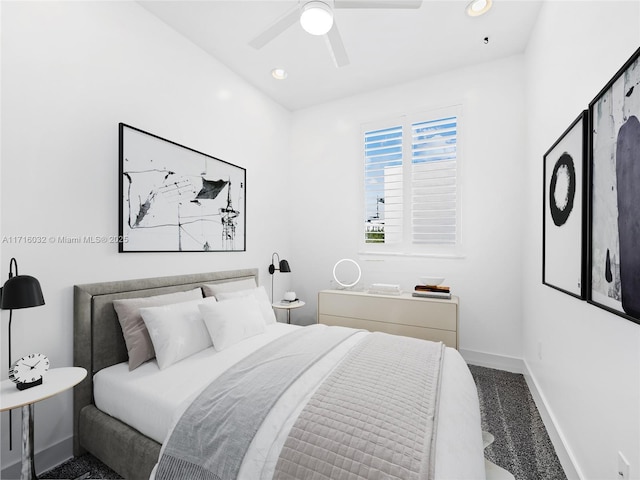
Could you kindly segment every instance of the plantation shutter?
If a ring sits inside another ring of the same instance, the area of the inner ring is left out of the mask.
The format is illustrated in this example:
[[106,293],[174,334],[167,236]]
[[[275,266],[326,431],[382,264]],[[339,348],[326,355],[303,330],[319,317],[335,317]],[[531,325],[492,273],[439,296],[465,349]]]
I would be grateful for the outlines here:
[[364,132],[365,154],[365,243],[396,243],[402,241],[403,218],[403,126],[393,126],[393,127]]
[[362,126],[364,145],[364,236],[367,252],[388,254],[435,255],[457,256],[461,254],[461,232],[460,175],[461,157],[458,145],[462,121],[460,105],[453,105],[435,110],[398,117]]
[[457,239],[457,118],[454,116],[435,120],[413,123],[411,127],[412,136],[411,145],[411,232],[412,242],[416,244],[446,244],[455,245]]

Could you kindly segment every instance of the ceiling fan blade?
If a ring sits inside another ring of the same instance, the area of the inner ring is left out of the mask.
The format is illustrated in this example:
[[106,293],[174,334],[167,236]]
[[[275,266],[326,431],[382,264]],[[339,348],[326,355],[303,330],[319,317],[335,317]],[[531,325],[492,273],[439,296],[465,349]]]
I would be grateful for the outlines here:
[[384,9],[416,9],[420,8],[422,4],[422,0],[335,0],[334,5],[335,8],[353,8],[355,9],[360,8],[373,9],[377,8]]
[[260,49],[279,35],[299,20],[300,14],[298,6],[286,13],[263,31],[262,33],[250,41],[249,45],[256,49]]
[[334,62],[337,67],[342,67],[348,65],[350,62],[343,42],[337,26],[335,22],[332,27],[327,34],[326,38],[328,46],[332,55]]

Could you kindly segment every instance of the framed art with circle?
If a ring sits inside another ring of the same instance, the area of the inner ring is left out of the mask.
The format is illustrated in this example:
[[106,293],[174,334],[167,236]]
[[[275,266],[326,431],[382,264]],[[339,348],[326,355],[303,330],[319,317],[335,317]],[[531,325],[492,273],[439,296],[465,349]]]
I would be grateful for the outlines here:
[[586,294],[585,270],[586,228],[586,163],[588,131],[588,119],[586,109],[576,118],[568,128],[544,155],[543,240],[543,284],[584,300]]

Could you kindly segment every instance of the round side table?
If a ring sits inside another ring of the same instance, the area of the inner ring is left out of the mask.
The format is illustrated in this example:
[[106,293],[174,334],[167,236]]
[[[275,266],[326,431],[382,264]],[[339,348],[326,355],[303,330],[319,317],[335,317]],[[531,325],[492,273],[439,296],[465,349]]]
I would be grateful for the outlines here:
[[290,324],[290,320],[291,310],[304,306],[306,302],[299,300],[292,302],[281,301],[273,304],[272,305],[273,308],[285,310],[287,311],[287,323]]
[[34,434],[33,425],[34,417],[33,413],[34,403],[54,396],[73,387],[82,381],[88,373],[84,368],[77,367],[51,368],[43,378],[43,384],[22,391],[17,389],[15,383],[10,380],[5,380],[0,383],[0,411],[9,410],[20,407],[22,411],[22,455],[21,480],[37,480],[34,464]]

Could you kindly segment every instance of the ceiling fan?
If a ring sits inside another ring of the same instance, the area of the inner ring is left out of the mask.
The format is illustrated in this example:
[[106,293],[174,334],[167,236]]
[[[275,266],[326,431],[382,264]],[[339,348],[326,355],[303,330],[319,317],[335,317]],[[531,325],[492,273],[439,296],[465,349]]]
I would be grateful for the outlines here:
[[333,9],[418,9],[421,5],[423,0],[299,0],[298,4],[270,25],[264,31],[249,42],[252,47],[259,50],[298,21],[300,22],[304,30],[313,35],[326,35],[327,44],[337,67],[342,67],[349,64],[349,59],[339,31],[334,19]]

